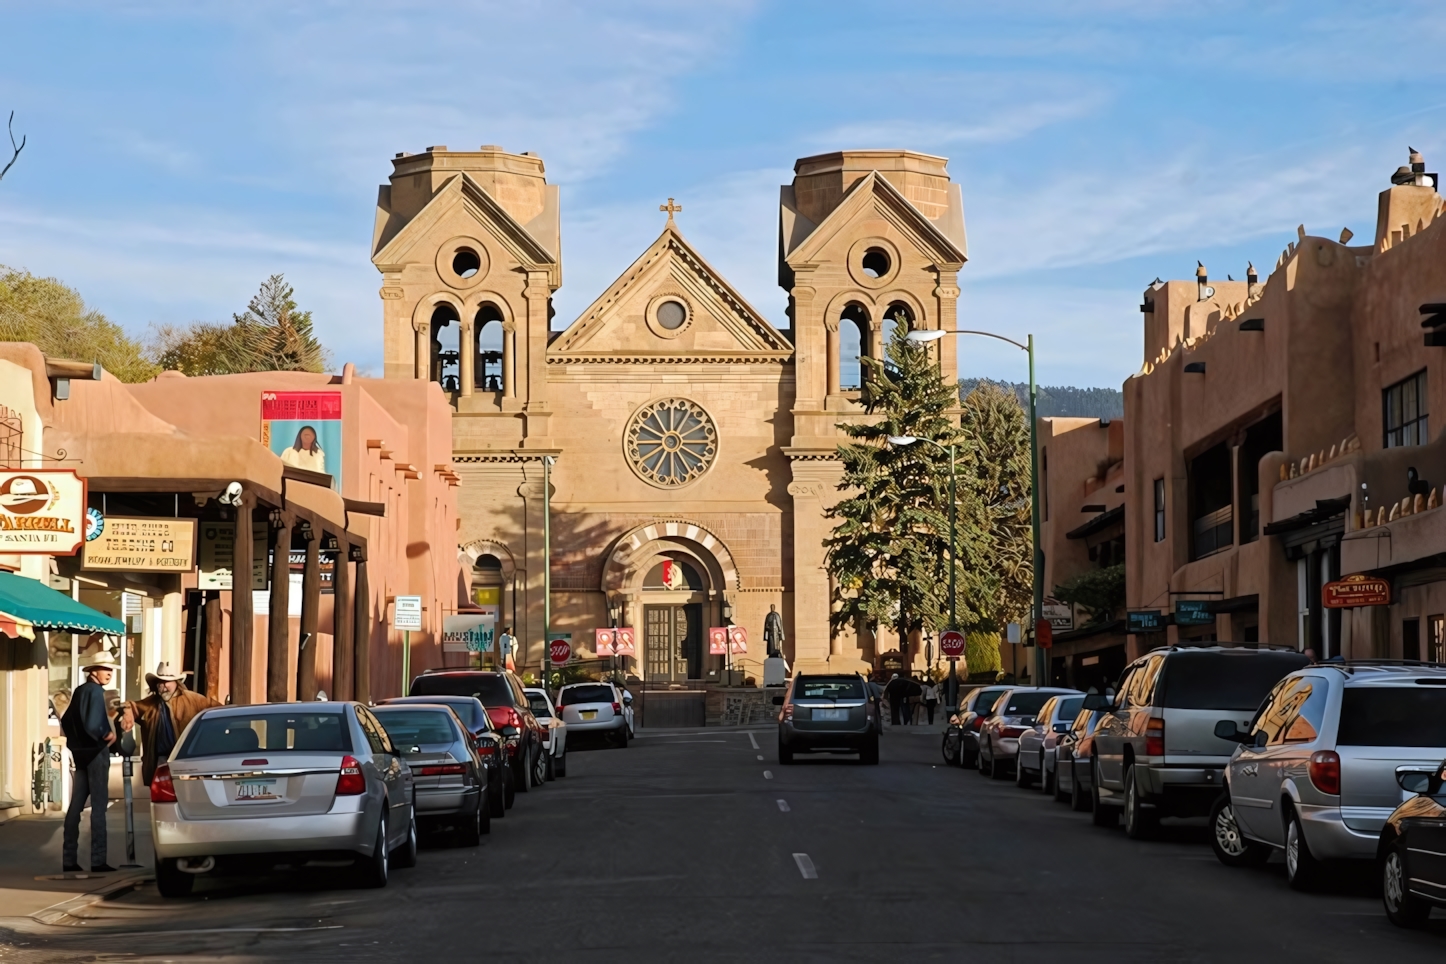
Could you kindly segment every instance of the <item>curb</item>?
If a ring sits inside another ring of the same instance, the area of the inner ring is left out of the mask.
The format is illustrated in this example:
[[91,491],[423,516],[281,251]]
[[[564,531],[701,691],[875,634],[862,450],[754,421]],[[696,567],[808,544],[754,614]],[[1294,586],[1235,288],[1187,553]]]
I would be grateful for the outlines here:
[[147,872],[140,872],[116,878],[94,891],[79,895],[32,913],[28,917],[41,924],[57,926],[76,926],[85,924],[87,920],[74,914],[99,902],[117,898],[154,879],[154,874]]

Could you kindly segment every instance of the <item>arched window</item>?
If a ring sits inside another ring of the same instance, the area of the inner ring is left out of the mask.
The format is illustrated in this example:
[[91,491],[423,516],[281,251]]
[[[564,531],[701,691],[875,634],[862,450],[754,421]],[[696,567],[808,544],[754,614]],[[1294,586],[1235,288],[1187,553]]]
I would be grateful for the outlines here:
[[503,346],[502,313],[495,305],[488,303],[481,306],[476,314],[474,324],[477,357],[474,369],[477,390],[500,392],[503,388],[502,366],[503,362]]
[[431,356],[430,379],[441,384],[446,391],[457,391],[460,386],[458,373],[460,357],[459,345],[460,333],[459,317],[452,305],[443,303],[434,308],[431,318]]
[[868,354],[868,343],[869,321],[867,309],[854,302],[845,307],[840,316],[838,342],[839,389],[843,391],[856,390],[862,386],[862,375],[860,357]]
[[906,333],[914,328],[913,312],[907,304],[902,302],[892,302],[885,311],[881,329],[881,338],[882,356],[888,369],[893,371],[893,365],[888,359],[888,350],[897,330],[902,326],[901,333]]
[[646,590],[697,591],[705,588],[703,581],[693,566],[688,563],[668,558],[660,562],[651,569],[644,579],[642,588]]

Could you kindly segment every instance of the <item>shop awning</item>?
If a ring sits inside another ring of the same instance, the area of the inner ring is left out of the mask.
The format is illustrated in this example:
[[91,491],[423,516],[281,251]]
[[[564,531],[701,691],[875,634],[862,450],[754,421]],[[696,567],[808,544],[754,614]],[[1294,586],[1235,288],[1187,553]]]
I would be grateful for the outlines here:
[[34,580],[7,572],[0,572],[0,613],[9,614],[26,621],[39,628],[115,634],[124,634],[124,623],[80,603]]

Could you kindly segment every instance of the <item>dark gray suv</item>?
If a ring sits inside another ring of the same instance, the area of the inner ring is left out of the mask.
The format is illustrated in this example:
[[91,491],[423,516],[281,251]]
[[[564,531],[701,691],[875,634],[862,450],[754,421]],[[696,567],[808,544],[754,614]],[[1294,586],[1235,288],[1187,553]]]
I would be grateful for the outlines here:
[[802,675],[794,678],[786,696],[774,697],[774,704],[780,705],[778,754],[780,764],[792,764],[795,752],[858,752],[860,763],[877,764],[879,759],[879,736],[875,719],[877,711],[864,678],[856,674]]

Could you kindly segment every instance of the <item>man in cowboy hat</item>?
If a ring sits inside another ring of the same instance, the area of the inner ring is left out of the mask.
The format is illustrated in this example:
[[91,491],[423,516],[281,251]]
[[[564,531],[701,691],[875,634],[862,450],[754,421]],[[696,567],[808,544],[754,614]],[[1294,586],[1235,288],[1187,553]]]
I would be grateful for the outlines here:
[[203,710],[222,705],[214,699],[187,689],[184,684],[185,673],[177,673],[172,663],[162,661],[155,672],[146,674],[146,681],[152,692],[143,699],[126,703],[123,707],[120,724],[123,732],[128,732],[139,720],[143,744],[142,763],[143,782],[149,787],[159,761],[167,759],[187,724]]
[[90,868],[92,872],[108,872],[115,869],[107,865],[107,817],[110,746],[116,737],[107,709],[106,689],[117,667],[108,652],[103,649],[90,663],[81,668],[88,679],[73,691],[70,702],[61,720],[61,726],[75,765],[75,776],[63,831],[63,872],[82,871],[78,858],[81,814],[88,799],[91,809],[91,849]]

